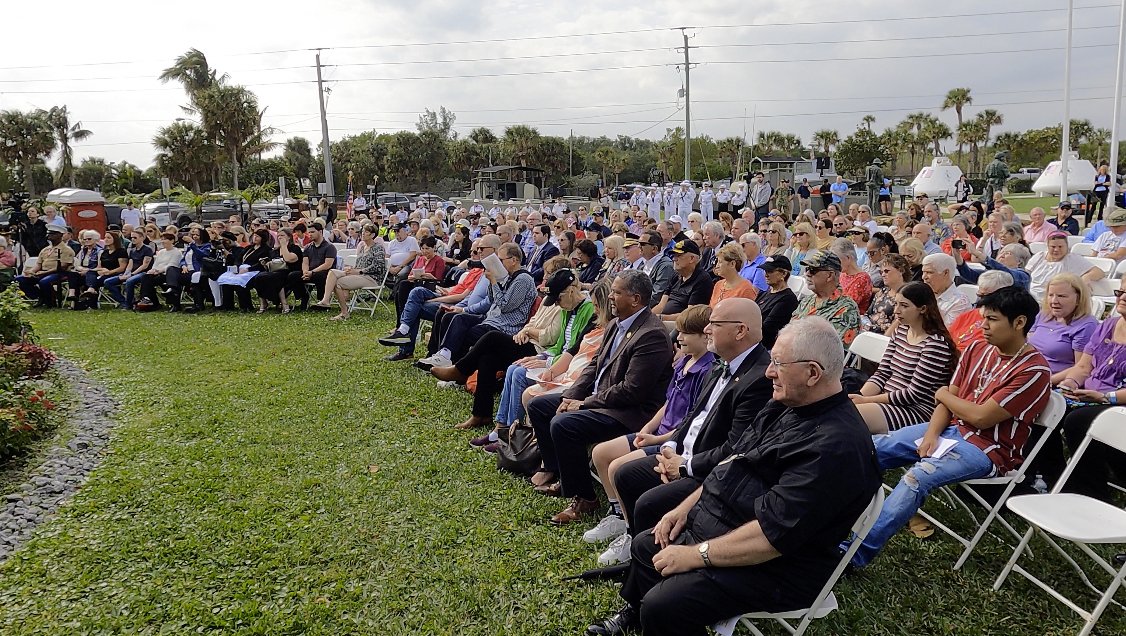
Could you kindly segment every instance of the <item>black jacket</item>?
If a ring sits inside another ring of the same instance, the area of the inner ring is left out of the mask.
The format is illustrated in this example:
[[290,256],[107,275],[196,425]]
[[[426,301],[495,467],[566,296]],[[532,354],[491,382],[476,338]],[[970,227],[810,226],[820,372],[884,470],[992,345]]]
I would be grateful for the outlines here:
[[[709,413],[693,445],[693,452],[690,462],[691,475],[702,481],[718,463],[731,454],[731,449],[738,441],[745,430],[772,397],[772,381],[764,375],[770,360],[769,351],[760,344],[745,358]],[[683,443],[692,421],[705,406],[712,389],[722,373],[722,367],[717,366],[702,387],[696,402],[682,421],[672,439],[677,442],[678,452],[683,452]]]

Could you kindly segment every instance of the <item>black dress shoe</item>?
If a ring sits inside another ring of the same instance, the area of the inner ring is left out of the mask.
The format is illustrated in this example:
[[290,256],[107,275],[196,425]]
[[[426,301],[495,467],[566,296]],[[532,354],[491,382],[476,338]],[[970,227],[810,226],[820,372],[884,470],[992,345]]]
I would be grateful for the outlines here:
[[414,355],[400,351],[384,358],[389,361],[399,361],[411,359]]
[[598,623],[588,626],[586,636],[614,636],[626,634],[637,630],[640,626],[637,610],[630,605],[626,605],[614,615]]

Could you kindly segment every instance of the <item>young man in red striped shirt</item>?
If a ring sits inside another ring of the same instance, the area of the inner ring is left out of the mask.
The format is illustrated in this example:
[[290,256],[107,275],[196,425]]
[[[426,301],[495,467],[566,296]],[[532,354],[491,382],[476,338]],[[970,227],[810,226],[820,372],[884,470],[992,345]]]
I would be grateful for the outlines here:
[[960,481],[1007,473],[1020,465],[1033,420],[1048,406],[1051,374],[1046,359],[1025,340],[1039,310],[1036,300],[1026,291],[1010,285],[978,299],[985,340],[972,342],[963,352],[949,387],[940,387],[936,393],[936,408],[929,422],[908,427],[873,438],[881,470],[913,464],[887,498],[877,521],[851,562],[856,568],[868,565],[892,535],[902,528],[921,506],[932,489]]

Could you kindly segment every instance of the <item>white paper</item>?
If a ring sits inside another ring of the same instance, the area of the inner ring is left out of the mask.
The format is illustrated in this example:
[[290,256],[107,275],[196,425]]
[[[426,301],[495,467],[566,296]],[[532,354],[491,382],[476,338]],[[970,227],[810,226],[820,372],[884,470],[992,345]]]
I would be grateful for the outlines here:
[[499,257],[495,253],[489,255],[482,260],[482,263],[486,270],[492,273],[497,282],[501,281],[508,276],[508,272],[504,267],[503,263]]
[[[938,440],[938,446],[929,457],[936,459],[939,459],[955,446],[957,440],[943,437]],[[920,438],[914,441],[917,447],[921,445],[923,438]]]

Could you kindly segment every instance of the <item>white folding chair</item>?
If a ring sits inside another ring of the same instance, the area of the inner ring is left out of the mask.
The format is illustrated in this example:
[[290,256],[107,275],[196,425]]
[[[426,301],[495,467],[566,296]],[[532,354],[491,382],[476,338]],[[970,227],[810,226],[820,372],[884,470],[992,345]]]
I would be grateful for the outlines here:
[[373,317],[376,310],[383,301],[382,296],[390,275],[389,270],[385,270],[383,280],[376,286],[365,287],[352,291],[349,302],[349,313],[357,309],[368,310],[369,315]]
[[961,284],[957,286],[957,290],[961,292],[969,299],[973,302],[976,300],[978,292],[978,285],[974,284]]
[[1082,256],[1093,257],[1095,254],[1094,245],[1091,243],[1082,243],[1080,242],[1070,246],[1070,252]]
[[862,332],[857,334],[853,341],[849,347],[849,352],[856,356],[873,362],[878,363],[882,360],[884,353],[891,341],[890,337],[873,332]]
[[1080,235],[1078,236],[1070,236],[1070,234],[1067,238],[1069,249],[1075,245],[1084,242],[1084,237]]
[[38,260],[38,256],[31,256],[25,261],[24,266],[24,270],[20,273],[28,272],[33,270]]
[[1112,274],[1111,273],[1110,278],[1115,280],[1122,279],[1126,273],[1126,260],[1117,263]]
[[1097,267],[1102,270],[1108,278],[1114,270],[1116,263],[1113,259],[1087,256],[1086,259],[1090,262],[1093,267]]
[[[838,602],[832,590],[844,570],[877,520],[883,504],[884,498],[882,489],[877,489],[870,503],[852,526],[853,540],[822,589],[808,608],[781,612],[754,612],[731,618],[717,624],[713,628],[718,636],[732,636],[737,625],[741,623],[756,636],[764,636],[753,621],[767,619],[773,619],[791,634],[799,636],[805,632],[812,620],[826,617],[838,608]],[[794,626],[787,621],[799,619],[800,623]]]
[[803,276],[791,276],[787,282],[788,287],[792,290],[799,299],[803,298],[813,293],[809,290],[807,282]]
[[[1066,412],[1066,402],[1061,395],[1051,392],[1047,406],[1034,423],[1045,429],[1038,441],[1025,456],[1021,465],[1017,470],[1001,476],[967,480],[943,487],[939,490],[954,507],[955,503],[963,508],[978,526],[973,538],[967,539],[920,508],[919,514],[964,546],[964,550],[954,565],[954,570],[960,569],[981,540],[994,520],[999,521],[1016,539],[1020,534],[999,513],[1013,489],[1025,479],[1025,472],[1042,447],[1052,435]],[[988,511],[985,517],[980,521],[969,505],[955,494],[954,487],[960,487]],[[991,503],[986,500],[970,486],[1005,486],[995,502]]]
[[[1010,573],[1015,571],[1076,612],[1086,621],[1079,636],[1090,634],[1101,615],[1120,587],[1126,588],[1126,564],[1117,570],[1091,549],[1090,544],[1126,544],[1126,510],[1083,495],[1062,492],[1062,488],[1093,441],[1104,443],[1121,452],[1126,452],[1126,407],[1112,407],[1099,414],[1091,425],[1087,434],[1050,493],[1012,497],[1007,503],[1008,508],[1031,525],[994,584],[994,591],[998,590]],[[1093,610],[1085,610],[1017,563],[1033,535],[1037,532],[1076,569],[1086,585],[1101,596]],[[1052,536],[1072,542],[1113,578],[1105,590],[1094,586],[1080,567],[1054,540]]]
[[1044,242],[1033,242],[1029,244],[1030,252],[1034,255],[1043,252],[1047,250],[1047,244]]

